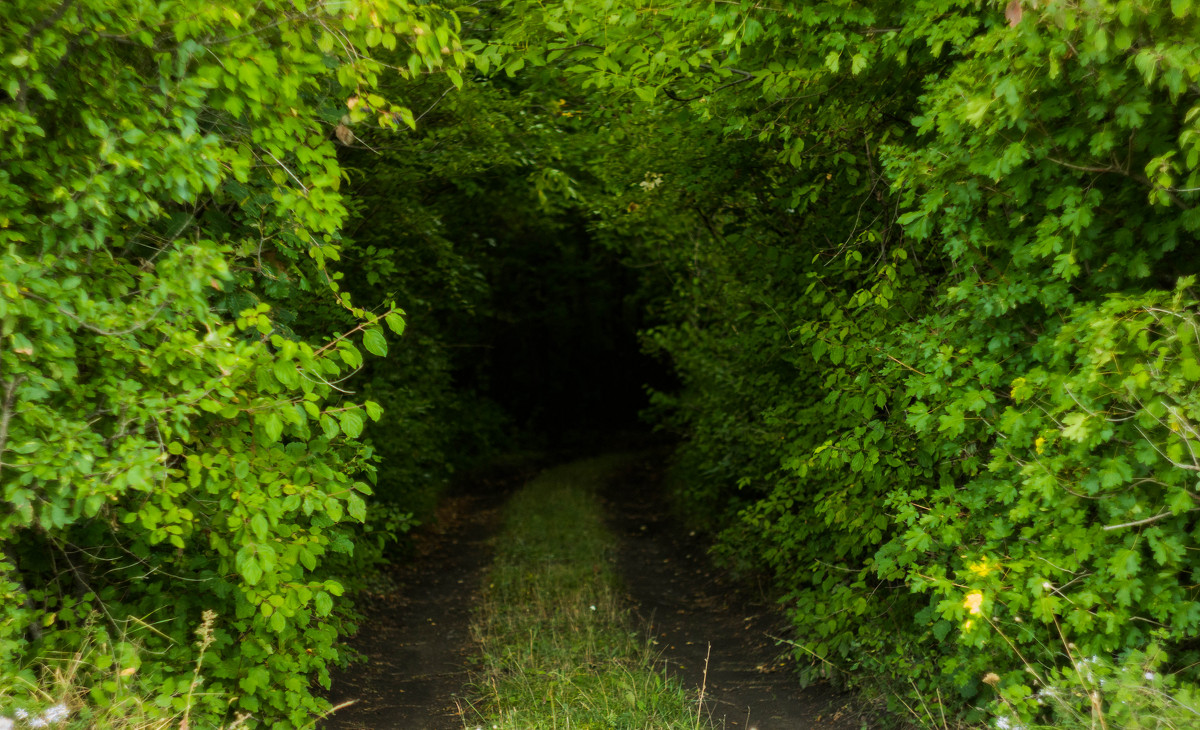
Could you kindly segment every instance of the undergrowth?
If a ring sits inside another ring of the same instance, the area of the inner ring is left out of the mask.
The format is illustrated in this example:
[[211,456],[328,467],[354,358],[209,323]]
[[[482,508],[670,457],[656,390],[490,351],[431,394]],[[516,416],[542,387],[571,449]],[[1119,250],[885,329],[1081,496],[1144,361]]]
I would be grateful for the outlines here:
[[[89,640],[70,654],[46,656],[40,663],[18,676],[19,681],[10,686],[0,686],[0,730],[51,728],[56,730],[231,730],[260,727],[259,719],[249,713],[236,712],[219,726],[193,716],[201,698],[210,695],[221,697],[205,687],[204,658],[214,641],[217,614],[206,610],[202,623],[195,632],[197,653],[190,679],[177,684],[141,678],[139,671],[143,649],[129,642],[110,642],[100,627],[91,632],[97,638]],[[302,726],[298,730],[312,730],[316,723],[342,707],[338,706]]]
[[484,665],[475,682],[476,698],[468,728],[478,725],[508,730],[572,728],[598,730],[602,728],[681,730],[711,727],[699,697],[665,675],[657,661],[649,638],[636,628],[625,611],[612,565],[614,539],[602,525],[602,507],[594,492],[626,460],[620,456],[580,461],[546,472],[515,495],[506,509],[504,527],[498,539],[495,559],[474,628],[483,650]]

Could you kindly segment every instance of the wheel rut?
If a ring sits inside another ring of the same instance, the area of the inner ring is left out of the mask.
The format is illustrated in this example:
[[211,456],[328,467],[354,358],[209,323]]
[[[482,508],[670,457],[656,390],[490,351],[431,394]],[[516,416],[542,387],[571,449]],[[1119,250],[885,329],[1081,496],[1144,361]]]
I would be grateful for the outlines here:
[[696,689],[704,687],[705,707],[717,726],[730,730],[860,730],[864,720],[848,697],[820,684],[802,689],[790,669],[792,662],[775,637],[787,636],[786,622],[772,602],[735,583],[723,572],[713,568],[706,554],[707,544],[672,519],[662,492],[662,460],[644,460],[611,485],[605,494],[611,528],[620,538],[618,564],[636,613],[651,631],[670,673]]
[[498,513],[507,484],[445,499],[439,508],[436,521],[415,538],[416,555],[411,562],[390,571],[391,585],[384,591],[368,596],[363,603],[364,619],[350,645],[367,659],[334,675],[331,698],[335,705],[353,701],[324,722],[327,730],[461,730],[460,704],[477,650],[470,634],[470,624],[485,570],[490,562],[490,540],[496,529]]

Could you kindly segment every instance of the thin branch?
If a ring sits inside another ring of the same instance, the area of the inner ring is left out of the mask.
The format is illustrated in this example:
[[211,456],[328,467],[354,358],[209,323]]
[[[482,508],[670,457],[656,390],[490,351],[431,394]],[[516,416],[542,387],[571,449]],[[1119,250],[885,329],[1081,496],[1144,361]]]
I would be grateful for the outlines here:
[[[1111,531],[1124,528],[1138,526],[1152,523],[1174,515],[1173,512],[1167,511],[1151,517],[1125,523],[1113,525],[1107,525],[1102,528],[1105,531]],[[1197,510],[1188,510],[1192,512]]]
[[4,385],[5,390],[4,401],[0,409],[0,473],[2,473],[3,465],[3,458],[6,448],[10,421],[13,414],[13,407],[15,400],[17,388],[28,378],[24,374],[16,377],[10,382]]
[[1047,156],[1047,160],[1067,168],[1085,172],[1100,173],[1116,173],[1125,174],[1125,171],[1118,167],[1114,166],[1106,166],[1104,167],[1080,165]]
[[276,163],[286,171],[297,184],[299,184],[306,194],[310,193],[309,189],[304,184],[292,171],[269,150],[264,150]]
[[[674,101],[685,103],[704,98],[717,92],[730,87],[747,82],[755,78],[753,73],[741,69],[731,68],[727,68],[726,70],[741,76],[740,78],[717,87],[701,95],[686,98],[680,97],[672,90],[664,87],[663,91],[668,97]],[[699,68],[710,70],[715,70],[708,64],[702,64]]]
[[[56,307],[56,311],[74,321],[83,328],[104,336],[123,336],[145,328],[158,317],[170,302],[170,297],[161,303],[147,319],[122,330],[108,331],[86,321],[70,311],[62,307]],[[49,300],[37,295],[27,292],[21,292],[23,296],[48,304],[52,304]]]
[[453,84],[438,97],[429,108],[414,120],[414,125],[422,119],[436,107],[444,97],[456,88]]
[[1160,456],[1174,467],[1192,471],[1200,471],[1200,466],[1181,463],[1172,459],[1158,447],[1140,427],[1134,426],[1138,431],[1146,442],[1149,443]]

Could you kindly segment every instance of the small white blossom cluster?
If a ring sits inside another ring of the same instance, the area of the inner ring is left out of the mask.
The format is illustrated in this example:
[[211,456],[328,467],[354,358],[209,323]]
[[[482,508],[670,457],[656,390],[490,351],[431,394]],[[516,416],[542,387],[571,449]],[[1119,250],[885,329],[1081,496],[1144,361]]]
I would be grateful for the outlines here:
[[1006,716],[1003,716],[996,719],[995,726],[998,730],[1024,730],[1025,726],[1018,723]]
[[49,708],[37,715],[31,717],[27,711],[20,709],[14,711],[14,718],[0,716],[0,730],[15,730],[17,721],[22,721],[25,726],[32,728],[46,728],[66,720],[70,713],[68,707],[64,704],[60,703]]
[[[1099,662],[1099,658],[1094,655],[1089,658],[1084,658],[1079,661],[1076,668],[1082,673],[1085,681],[1090,684],[1096,681],[1092,671],[1091,667]],[[1105,682],[1103,678],[1100,678],[1099,685],[1104,686]]]
[[643,181],[637,184],[642,188],[644,192],[648,192],[663,184],[663,179],[662,174],[647,172]]
[[1044,701],[1057,700],[1058,696],[1058,692],[1056,688],[1052,687],[1044,687],[1035,694],[1035,699],[1038,705],[1043,705]]

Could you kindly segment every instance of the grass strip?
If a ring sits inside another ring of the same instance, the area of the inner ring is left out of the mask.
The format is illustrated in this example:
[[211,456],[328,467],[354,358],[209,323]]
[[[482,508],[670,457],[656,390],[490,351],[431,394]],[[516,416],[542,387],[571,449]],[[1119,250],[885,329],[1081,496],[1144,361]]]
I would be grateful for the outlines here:
[[581,730],[620,729],[691,730],[710,727],[697,696],[666,676],[646,633],[635,625],[624,606],[617,577],[612,568],[616,541],[603,525],[603,508],[595,491],[630,458],[614,456],[576,462],[547,471],[516,494],[504,511],[504,522],[474,629],[483,649],[484,665],[475,682],[478,698],[473,726],[511,730]]

